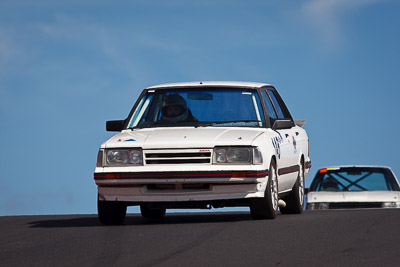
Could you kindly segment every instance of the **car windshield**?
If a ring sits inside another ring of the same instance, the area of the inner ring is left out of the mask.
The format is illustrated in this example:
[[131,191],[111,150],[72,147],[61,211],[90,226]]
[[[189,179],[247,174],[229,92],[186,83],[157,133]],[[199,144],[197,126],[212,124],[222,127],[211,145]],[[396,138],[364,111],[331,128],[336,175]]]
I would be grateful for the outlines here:
[[319,170],[310,187],[311,191],[400,191],[399,186],[395,178],[390,170],[385,168],[374,168],[352,167],[346,168],[328,168]]
[[247,127],[265,127],[265,121],[260,100],[257,91],[252,89],[204,88],[206,89],[169,89],[149,90],[142,96],[128,120],[127,128],[169,127],[190,126],[200,127],[201,126],[224,126]]

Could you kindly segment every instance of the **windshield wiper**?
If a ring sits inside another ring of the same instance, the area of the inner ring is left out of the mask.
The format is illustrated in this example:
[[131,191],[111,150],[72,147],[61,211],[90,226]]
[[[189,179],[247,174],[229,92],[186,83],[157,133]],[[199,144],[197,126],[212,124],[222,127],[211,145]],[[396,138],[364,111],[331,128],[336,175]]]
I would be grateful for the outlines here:
[[249,122],[264,123],[264,121],[256,120],[233,120],[231,121],[216,121],[211,123],[214,124],[222,124],[237,123],[245,123]]
[[[230,126],[261,126],[258,124],[264,125],[265,121],[253,120],[233,120],[231,121],[213,121],[203,122],[199,122],[194,126],[196,127],[200,127],[215,126],[220,125],[225,126],[223,125]],[[252,124],[247,124],[247,123],[251,123]]]
[[147,128],[151,127],[149,126],[138,126],[134,127],[126,128],[131,130],[131,131]]
[[131,131],[145,128],[151,128],[153,125],[147,122],[141,122],[143,123],[139,123],[137,126],[126,128],[131,130],[133,130]]
[[130,128],[127,128],[132,130],[145,128],[149,128],[163,126],[167,127],[182,126],[204,127],[210,126],[221,125],[230,125],[234,124],[239,125],[242,123],[244,125],[249,126],[249,125],[245,123],[252,123],[251,126],[261,123],[265,123],[264,121],[256,120],[234,120],[230,121],[206,121],[202,122],[196,121],[156,121],[151,123],[147,123],[143,125]]
[[214,123],[212,122],[199,122],[195,124],[195,127],[202,127],[213,126]]
[[188,120],[186,121],[157,121],[152,124],[151,127],[165,126],[166,127],[183,126],[192,126],[196,127],[198,123],[198,121]]

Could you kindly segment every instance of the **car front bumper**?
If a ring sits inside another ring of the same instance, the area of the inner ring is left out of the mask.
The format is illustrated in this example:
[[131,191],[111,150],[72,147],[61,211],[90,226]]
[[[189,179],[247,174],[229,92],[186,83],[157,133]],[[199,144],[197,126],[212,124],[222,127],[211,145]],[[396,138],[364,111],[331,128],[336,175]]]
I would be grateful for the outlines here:
[[234,171],[212,172],[194,172],[184,173],[180,172],[168,173],[160,172],[154,173],[95,173],[94,176],[98,188],[99,200],[104,201],[143,202],[174,202],[203,201],[222,200],[252,198],[264,197],[264,193],[268,179],[268,171],[242,171],[238,172]]
[[258,184],[223,185],[213,185],[211,183],[207,189],[178,189],[174,190],[168,189],[154,189],[146,185],[138,187],[110,187],[98,186],[99,200],[110,201],[137,202],[173,202],[196,201],[210,200],[237,199],[248,198],[263,197],[265,192],[261,190],[257,190]]
[[400,202],[378,202],[374,201],[366,202],[357,202],[353,201],[355,202],[319,202],[307,203],[307,205],[306,209],[309,210],[318,210],[339,209],[369,209],[390,208],[400,208]]

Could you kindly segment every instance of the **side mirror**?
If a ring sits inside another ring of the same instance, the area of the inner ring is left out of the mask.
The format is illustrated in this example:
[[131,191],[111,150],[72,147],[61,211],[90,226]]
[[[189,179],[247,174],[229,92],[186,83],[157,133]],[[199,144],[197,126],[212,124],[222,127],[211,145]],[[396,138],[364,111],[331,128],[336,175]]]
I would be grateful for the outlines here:
[[276,130],[281,129],[288,129],[293,127],[294,126],[295,126],[292,120],[284,119],[276,119],[272,127],[272,129]]
[[107,121],[106,124],[106,131],[121,131],[123,129],[125,122],[125,120],[115,120],[111,121]]

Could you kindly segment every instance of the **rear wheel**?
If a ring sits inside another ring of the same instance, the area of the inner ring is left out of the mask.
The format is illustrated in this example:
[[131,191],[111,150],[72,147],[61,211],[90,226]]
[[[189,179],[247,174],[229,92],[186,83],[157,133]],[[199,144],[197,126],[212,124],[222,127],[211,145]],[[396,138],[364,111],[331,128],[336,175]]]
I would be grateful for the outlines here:
[[291,194],[286,197],[282,199],[286,202],[286,207],[282,208],[280,208],[281,213],[286,214],[297,214],[302,213],[302,212],[304,208],[304,193],[305,195],[304,186],[304,162],[302,159],[301,163],[298,177],[295,184],[292,189]]
[[250,209],[251,215],[253,219],[273,219],[276,217],[278,208],[278,186],[276,170],[276,163],[272,160],[270,165],[268,181],[266,189],[263,198],[256,198],[251,200],[250,205]]
[[147,204],[147,203],[145,204],[141,204],[140,206],[140,210],[143,217],[149,219],[159,219],[164,217],[166,213],[166,209],[165,208],[157,207],[152,207],[151,204]]
[[98,217],[101,223],[107,225],[118,225],[123,224],[126,214],[127,207],[126,205],[119,202],[111,201],[102,201],[98,200],[97,204],[98,212]]

